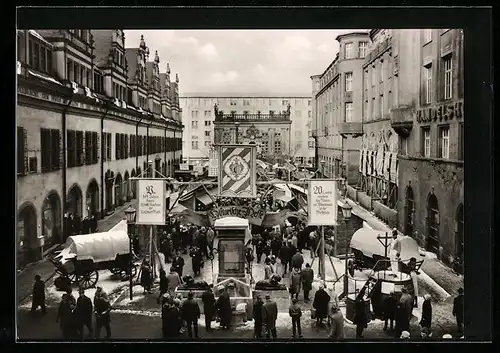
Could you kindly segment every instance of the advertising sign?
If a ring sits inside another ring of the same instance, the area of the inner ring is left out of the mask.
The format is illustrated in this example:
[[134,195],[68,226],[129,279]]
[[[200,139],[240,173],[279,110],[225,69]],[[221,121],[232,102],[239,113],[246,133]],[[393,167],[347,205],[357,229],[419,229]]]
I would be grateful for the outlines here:
[[337,199],[337,189],[336,187],[337,181],[333,180],[323,180],[319,179],[309,181],[308,215],[309,216],[308,225],[313,226],[332,226],[337,225],[337,214],[338,210]]
[[157,180],[153,179],[138,179],[137,181],[138,191],[137,189],[138,197],[138,208],[136,216],[136,224],[147,225],[165,225],[165,215],[166,209],[165,205],[166,199],[166,184],[164,180],[160,179]]
[[266,214],[264,209],[257,207],[253,208],[248,206],[223,206],[221,207],[213,208],[208,212],[208,216],[211,224],[213,225],[216,220],[221,218],[228,217],[237,217],[245,219],[248,219],[249,223],[260,226]]
[[219,184],[220,196],[237,197],[256,197],[256,156],[255,145],[220,145],[219,156]]

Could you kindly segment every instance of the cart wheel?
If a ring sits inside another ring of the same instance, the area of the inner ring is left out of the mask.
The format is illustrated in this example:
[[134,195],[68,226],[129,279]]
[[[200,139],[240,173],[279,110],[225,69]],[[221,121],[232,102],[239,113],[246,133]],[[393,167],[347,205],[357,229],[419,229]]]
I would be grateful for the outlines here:
[[65,276],[71,281],[72,284],[77,283],[77,277],[75,272],[70,273]]
[[99,275],[97,269],[93,271],[85,274],[81,276],[78,276],[77,281],[80,287],[86,289],[94,287],[98,281]]
[[[129,271],[127,268],[126,270],[122,269],[120,272],[120,277],[122,281],[124,281],[129,279]],[[132,277],[135,277],[137,273],[137,268],[138,267],[134,266],[132,268]]]

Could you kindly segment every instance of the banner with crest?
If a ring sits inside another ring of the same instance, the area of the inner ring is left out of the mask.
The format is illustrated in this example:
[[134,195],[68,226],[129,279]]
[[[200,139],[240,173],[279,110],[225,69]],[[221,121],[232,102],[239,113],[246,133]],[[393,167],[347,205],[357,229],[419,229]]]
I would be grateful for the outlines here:
[[220,196],[225,197],[256,197],[256,145],[220,145],[219,150],[219,184]]

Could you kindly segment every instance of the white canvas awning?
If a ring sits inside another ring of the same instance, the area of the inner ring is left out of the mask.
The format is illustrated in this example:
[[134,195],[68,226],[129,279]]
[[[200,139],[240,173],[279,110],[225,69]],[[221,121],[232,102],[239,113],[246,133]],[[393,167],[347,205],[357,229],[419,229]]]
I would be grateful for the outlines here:
[[98,262],[110,261],[115,260],[116,256],[130,253],[129,252],[129,238],[126,231],[121,230],[117,231],[72,236],[68,237],[65,248],[67,254],[72,255],[76,255],[76,260],[85,260],[90,259],[97,263]]

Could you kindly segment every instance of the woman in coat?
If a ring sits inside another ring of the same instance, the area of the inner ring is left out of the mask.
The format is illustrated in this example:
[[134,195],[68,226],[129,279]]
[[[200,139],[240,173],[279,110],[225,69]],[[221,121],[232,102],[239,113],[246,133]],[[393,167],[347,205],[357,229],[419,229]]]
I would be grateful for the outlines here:
[[431,297],[429,294],[425,294],[424,297],[424,301],[422,307],[422,314],[420,324],[422,328],[427,328],[430,330],[431,323],[432,319],[432,314]]
[[300,270],[294,268],[292,271],[290,278],[290,289],[291,299],[297,299],[301,289],[301,275]]
[[149,293],[151,292],[151,288],[153,283],[153,280],[151,271],[151,267],[150,267],[148,262],[146,261],[145,261],[142,266],[141,273],[141,284],[144,288],[144,293],[148,292]]
[[365,302],[364,297],[364,293],[360,293],[356,298],[355,305],[355,311],[353,323],[356,324],[356,337],[359,338],[363,338],[362,334],[364,329],[367,328],[368,319],[367,315]]
[[341,311],[338,306],[332,305],[330,316],[331,329],[330,333],[329,338],[334,339],[344,339],[344,318]]
[[327,318],[328,314],[328,305],[330,300],[330,296],[328,294],[324,289],[324,285],[321,285],[315,295],[313,303],[313,308],[316,309],[316,326],[323,325],[323,319]]
[[74,322],[73,311],[74,308],[68,294],[66,293],[62,295],[62,299],[59,305],[56,320],[60,325],[61,331],[62,329],[63,338],[68,339],[72,338],[74,331],[75,326]]
[[168,289],[168,280],[166,274],[166,272],[162,269],[160,269],[159,274],[160,278],[159,287],[160,291],[159,296],[157,300],[157,303],[160,304],[160,301],[164,294],[167,293]]

